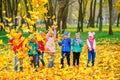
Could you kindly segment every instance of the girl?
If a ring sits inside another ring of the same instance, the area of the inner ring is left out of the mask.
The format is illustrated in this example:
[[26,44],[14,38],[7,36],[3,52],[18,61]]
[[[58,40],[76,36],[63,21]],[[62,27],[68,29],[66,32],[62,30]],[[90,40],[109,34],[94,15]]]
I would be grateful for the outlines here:
[[54,67],[54,54],[56,51],[55,45],[56,33],[56,25],[54,28],[53,26],[54,32],[50,30],[47,34],[46,36],[47,40],[46,45],[46,50],[49,54],[49,55],[52,57],[48,59],[48,68],[50,68]]
[[12,36],[12,37],[9,42],[10,44],[13,48],[14,54],[15,54],[14,61],[14,69],[17,73],[18,71],[18,61],[20,64],[20,71],[23,71],[23,65],[22,67],[23,61],[24,60],[19,60],[17,54],[22,47],[23,43],[23,40],[21,40],[22,36],[22,33],[19,31],[13,33],[15,34],[10,36]]
[[91,60],[92,58],[92,66],[94,66],[95,59],[96,53],[96,41],[94,37],[95,33],[93,32],[88,32],[87,47],[88,45],[88,58],[87,67],[89,67],[89,63]]
[[[42,31],[39,35],[40,40],[39,38],[38,41],[38,47],[39,45],[38,52],[38,57],[40,61],[41,61],[43,66],[45,66],[45,63],[43,58],[45,49],[45,40],[42,36]],[[38,67],[39,65],[39,60],[38,62]]]
[[75,34],[75,38],[72,42],[72,46],[73,58],[73,66],[76,66],[75,63],[76,65],[76,62],[78,67],[79,65],[79,60],[81,51],[82,53],[82,48],[84,44],[84,43],[81,38],[79,33],[77,33]]
[[31,65],[34,64],[35,71],[37,71],[38,61],[38,54],[37,49],[38,51],[38,46],[37,42],[34,37],[34,35],[30,35],[30,39],[31,38],[28,44],[30,48],[28,53],[29,57],[32,57],[31,64]]

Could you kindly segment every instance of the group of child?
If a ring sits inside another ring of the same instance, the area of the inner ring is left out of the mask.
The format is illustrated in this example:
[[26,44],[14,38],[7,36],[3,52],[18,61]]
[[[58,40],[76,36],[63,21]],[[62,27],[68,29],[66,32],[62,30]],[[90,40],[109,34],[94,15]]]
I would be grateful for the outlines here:
[[[44,52],[49,54],[50,58],[48,60],[48,68],[50,68],[54,67],[54,54],[56,53],[56,49],[55,42],[57,42],[59,46],[61,46],[62,47],[61,52],[61,61],[60,61],[62,66],[60,67],[63,68],[64,68],[64,59],[66,56],[67,60],[67,65],[70,66],[70,53],[72,49],[73,57],[73,66],[79,66],[79,62],[81,51],[82,53],[82,48],[84,45],[84,43],[79,33],[77,33],[75,34],[75,38],[73,39],[70,38],[70,33],[66,32],[64,32],[64,38],[61,40],[57,39],[56,36],[56,26],[52,26],[52,29],[54,30],[49,30],[47,34],[46,35],[41,32],[38,34],[31,34],[27,46],[29,46],[28,53],[29,57],[31,57],[31,61],[30,59],[31,65],[33,64],[36,71],[38,66],[39,68],[39,61],[41,61],[43,66],[45,66],[44,57],[43,59],[44,55]],[[89,32],[88,35],[87,43],[88,49],[88,56],[87,67],[89,67],[89,64],[92,59],[92,66],[94,66],[95,59],[96,53],[96,42],[94,37],[95,33],[93,32]],[[22,62],[22,60],[18,60],[17,56],[16,56],[15,57],[15,71],[18,71],[18,61],[20,61],[20,71],[23,71]],[[17,54],[17,50],[22,45],[17,45],[17,47],[18,48],[15,48],[16,46],[11,45],[13,46],[14,53],[15,55]],[[10,43],[13,43],[15,39],[13,37],[11,40],[10,38]],[[18,38],[19,39],[21,36],[18,37]],[[22,44],[22,42],[20,43]]]

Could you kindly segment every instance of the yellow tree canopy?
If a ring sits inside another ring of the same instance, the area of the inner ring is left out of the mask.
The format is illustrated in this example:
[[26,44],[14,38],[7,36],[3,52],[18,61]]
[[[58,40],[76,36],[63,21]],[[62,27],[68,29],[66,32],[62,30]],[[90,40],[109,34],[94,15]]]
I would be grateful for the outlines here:
[[46,7],[45,6],[48,2],[48,0],[32,0],[33,11],[28,12],[31,14],[31,15],[33,19],[34,20],[39,19],[37,18],[42,19],[44,18],[44,14],[48,12]]
[[117,0],[116,4],[114,5],[117,7],[118,11],[119,14],[120,12],[120,0]]

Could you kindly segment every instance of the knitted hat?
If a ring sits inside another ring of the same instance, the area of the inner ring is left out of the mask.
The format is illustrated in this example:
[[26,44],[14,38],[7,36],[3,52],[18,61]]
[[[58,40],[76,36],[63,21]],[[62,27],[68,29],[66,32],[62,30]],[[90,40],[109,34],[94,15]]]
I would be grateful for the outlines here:
[[95,32],[88,32],[88,36],[92,36],[90,37],[94,38]]
[[69,33],[68,32],[64,32],[64,36],[68,36]]

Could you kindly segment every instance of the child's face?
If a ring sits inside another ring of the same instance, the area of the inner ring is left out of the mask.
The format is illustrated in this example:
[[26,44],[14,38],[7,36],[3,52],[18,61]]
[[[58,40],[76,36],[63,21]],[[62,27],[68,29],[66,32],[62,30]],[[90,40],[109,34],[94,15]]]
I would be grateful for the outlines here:
[[64,39],[67,39],[69,37],[66,35],[64,35]]
[[87,37],[90,39],[93,39],[92,36]]
[[80,35],[76,35],[76,39],[79,39],[80,37]]
[[49,33],[49,37],[53,37],[53,34],[51,33]]

